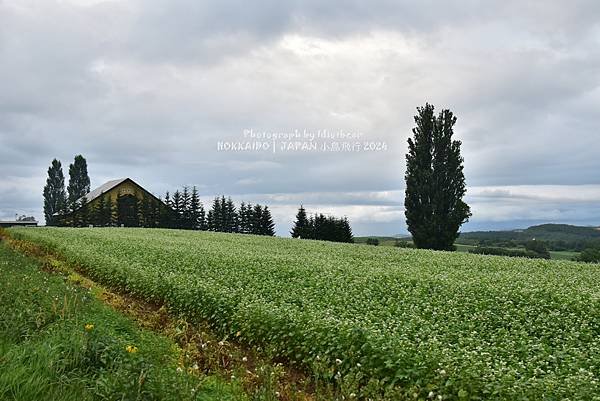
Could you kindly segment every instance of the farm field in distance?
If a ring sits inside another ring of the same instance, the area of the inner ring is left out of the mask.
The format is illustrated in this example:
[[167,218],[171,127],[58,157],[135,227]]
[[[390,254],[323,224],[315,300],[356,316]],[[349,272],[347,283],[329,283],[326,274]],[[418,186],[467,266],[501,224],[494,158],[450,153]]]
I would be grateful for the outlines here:
[[[373,236],[369,237],[355,237],[355,243],[360,244],[366,244],[369,238],[377,239],[379,242],[378,246],[395,246],[398,239],[399,240],[405,242],[412,242],[410,238],[400,237],[388,237]],[[580,252],[570,251],[553,251],[549,251],[551,259],[556,260],[573,260],[579,256]],[[477,245],[455,243],[457,253],[458,252],[468,252],[472,249],[476,249]],[[524,247],[512,247],[508,248],[503,248],[501,249],[516,250],[524,250]]]
[[383,389],[401,399],[532,399],[600,400],[600,343],[600,266],[561,261],[550,261],[343,244],[231,234],[155,229],[100,228],[96,229],[42,228],[8,230],[11,236],[41,245],[79,266],[93,279],[117,290],[125,291],[153,302],[164,303],[172,313],[193,321],[209,321],[214,329],[253,346],[259,346],[325,380],[334,381],[356,398],[371,396]]

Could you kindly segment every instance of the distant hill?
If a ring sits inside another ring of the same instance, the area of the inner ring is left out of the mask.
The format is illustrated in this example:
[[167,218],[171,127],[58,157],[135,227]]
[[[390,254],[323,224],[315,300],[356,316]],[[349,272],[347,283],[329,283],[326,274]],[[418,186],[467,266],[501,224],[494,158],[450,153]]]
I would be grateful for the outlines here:
[[526,229],[505,231],[479,231],[462,233],[456,243],[472,245],[499,245],[510,246],[515,243],[519,243],[533,239],[548,242],[553,249],[576,250],[581,250],[588,244],[592,242],[600,242],[600,229],[596,227],[577,226],[564,224],[544,224],[542,225],[532,226]]

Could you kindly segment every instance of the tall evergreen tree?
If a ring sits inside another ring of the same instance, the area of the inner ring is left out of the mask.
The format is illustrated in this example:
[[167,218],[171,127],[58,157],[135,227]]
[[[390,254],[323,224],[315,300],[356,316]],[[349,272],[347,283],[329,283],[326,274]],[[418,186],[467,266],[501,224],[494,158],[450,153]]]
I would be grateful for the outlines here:
[[173,228],[182,228],[183,224],[182,223],[183,205],[182,198],[180,191],[176,190],[172,198],[171,205],[172,203],[172,208],[174,212],[174,217]]
[[118,203],[114,202],[111,196],[107,196],[105,211],[105,215],[104,215],[107,220],[107,225],[110,226],[115,227],[119,225],[119,216],[117,204]]
[[184,186],[181,195],[181,228],[190,229],[194,228],[193,215],[191,208],[191,195],[187,186]]
[[261,222],[261,235],[271,236],[275,236],[275,225],[273,221],[271,213],[267,206],[264,206],[262,211]]
[[167,191],[165,195],[165,199],[164,202],[167,206],[171,208],[172,207],[172,203],[169,191]]
[[298,211],[294,225],[291,232],[291,236],[294,238],[308,238],[309,221],[307,217],[306,211],[302,204]]
[[340,220],[341,228],[342,231],[340,240],[342,241],[340,242],[354,243],[354,239],[350,223],[347,217],[344,217],[344,218]]
[[106,210],[106,201],[105,196],[101,193],[97,202],[95,202],[92,208],[91,215],[91,225],[102,227],[107,225],[107,220],[105,212]]
[[190,196],[190,228],[195,229],[201,229],[201,225],[202,225],[200,221],[202,205],[200,201],[197,188],[194,185]]
[[139,221],[139,225],[142,227],[152,227],[151,221],[152,219],[151,204],[148,196],[142,194],[139,203],[138,217]]
[[212,209],[207,213],[206,224],[206,230],[211,231],[217,231],[215,230],[214,213]]
[[91,223],[91,212],[90,207],[85,196],[80,199],[80,200],[76,202],[75,206],[77,210],[76,216],[77,222],[76,227],[88,227]]
[[200,201],[198,212],[198,229],[204,231],[208,230],[208,225],[206,213],[203,205]]
[[224,205],[220,197],[216,197],[213,202],[211,210],[209,213],[210,221],[211,221],[210,225],[209,230],[216,231],[224,231],[223,210]]
[[257,204],[252,207],[252,211],[249,216],[250,218],[251,234],[262,235],[262,230],[263,210],[261,204]]
[[406,222],[416,247],[440,250],[454,250],[453,244],[459,234],[459,228],[471,215],[469,206],[462,200],[466,192],[466,185],[463,170],[464,161],[460,152],[461,141],[453,140],[453,127],[457,119],[450,110],[442,110],[436,117],[433,105],[427,104],[423,107],[417,108],[418,113],[415,117],[416,127],[412,130],[414,137],[408,139],[409,151],[406,157],[407,167],[405,177],[406,182],[405,205]]
[[48,177],[43,191],[44,201],[44,213],[47,226],[48,225],[55,225],[59,223],[56,214],[64,214],[66,210],[66,197],[64,183],[64,177],[62,169],[61,162],[54,158],[48,170]]
[[245,234],[249,233],[249,231],[247,209],[245,202],[240,203],[239,212],[239,232]]
[[90,192],[90,179],[88,173],[86,159],[81,155],[76,155],[73,163],[69,165],[69,183],[67,188],[68,196],[68,206],[71,211],[75,210],[83,205],[77,203],[77,201]]
[[[224,232],[239,232],[239,225],[237,212],[234,204],[230,196],[224,203]],[[221,200],[224,201],[224,198]]]

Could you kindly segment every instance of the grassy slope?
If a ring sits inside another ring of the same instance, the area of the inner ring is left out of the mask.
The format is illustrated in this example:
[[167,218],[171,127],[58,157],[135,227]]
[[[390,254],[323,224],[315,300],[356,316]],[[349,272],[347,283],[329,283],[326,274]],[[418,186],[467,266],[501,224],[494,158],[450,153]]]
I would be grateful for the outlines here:
[[241,338],[251,343],[267,344],[281,355],[312,366],[316,356],[343,372],[363,374],[375,378],[388,378],[419,394],[440,393],[450,399],[474,395],[497,399],[540,398],[547,393],[558,398],[591,399],[591,394],[599,394],[600,345],[594,340],[600,333],[600,272],[598,266],[570,263],[412,250],[223,234],[141,229],[14,229],[13,233],[53,247],[104,281],[169,303],[173,310],[190,316],[211,319],[226,332],[242,331]]
[[[0,305],[0,400],[85,400],[96,399],[193,400],[234,400],[230,387],[213,379],[201,381],[198,377],[176,372],[177,355],[174,345],[167,339],[138,328],[133,322],[105,306],[84,289],[72,286],[60,276],[41,271],[37,262],[14,252],[0,241]],[[137,346],[138,352],[129,354],[126,350],[127,345]],[[84,328],[87,323],[95,326],[89,331]]]

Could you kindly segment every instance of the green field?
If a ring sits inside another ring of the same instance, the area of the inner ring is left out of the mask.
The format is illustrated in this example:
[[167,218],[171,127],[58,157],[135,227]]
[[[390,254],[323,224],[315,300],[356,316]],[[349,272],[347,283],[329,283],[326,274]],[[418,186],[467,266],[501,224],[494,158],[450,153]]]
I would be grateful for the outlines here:
[[371,247],[313,241],[214,233],[151,229],[73,229],[10,229],[11,235],[36,242],[64,256],[99,282],[156,302],[164,302],[170,311],[192,321],[210,321],[214,330],[236,337],[248,344],[268,350],[288,363],[300,365],[320,378],[336,382],[350,394],[360,397],[385,389],[397,393],[394,399],[493,399],[516,400],[600,399],[600,300],[600,266],[560,261],[533,260],[382,247]]
[[[397,237],[377,236],[371,236],[369,237],[355,237],[354,239],[355,243],[360,244],[366,244],[366,243],[369,238],[373,239],[377,239],[379,242],[379,246],[395,246],[396,242],[398,239]],[[403,238],[402,240],[407,240]]]
[[[396,238],[392,237],[379,237],[375,236],[373,237],[359,237],[355,238],[355,242],[359,244],[366,244],[367,238],[377,238],[379,241],[379,246],[395,246],[396,242]],[[573,260],[581,253],[572,251],[549,251],[551,259],[558,260]],[[476,245],[472,245],[456,243],[455,246],[457,252],[467,252],[472,249],[476,249],[478,247]],[[524,251],[524,247],[514,247],[512,248],[504,248],[504,249]],[[400,239],[403,241],[410,241],[410,239]]]
[[0,400],[52,400],[195,400],[216,401],[246,399],[230,385],[214,377],[201,377],[177,371],[179,352],[174,343],[166,338],[139,328],[134,322],[104,305],[88,290],[72,284],[62,276],[42,271],[38,263],[9,249],[0,241],[0,347]]
[[551,258],[557,260],[573,260],[581,254],[579,252],[569,251],[549,251]]

